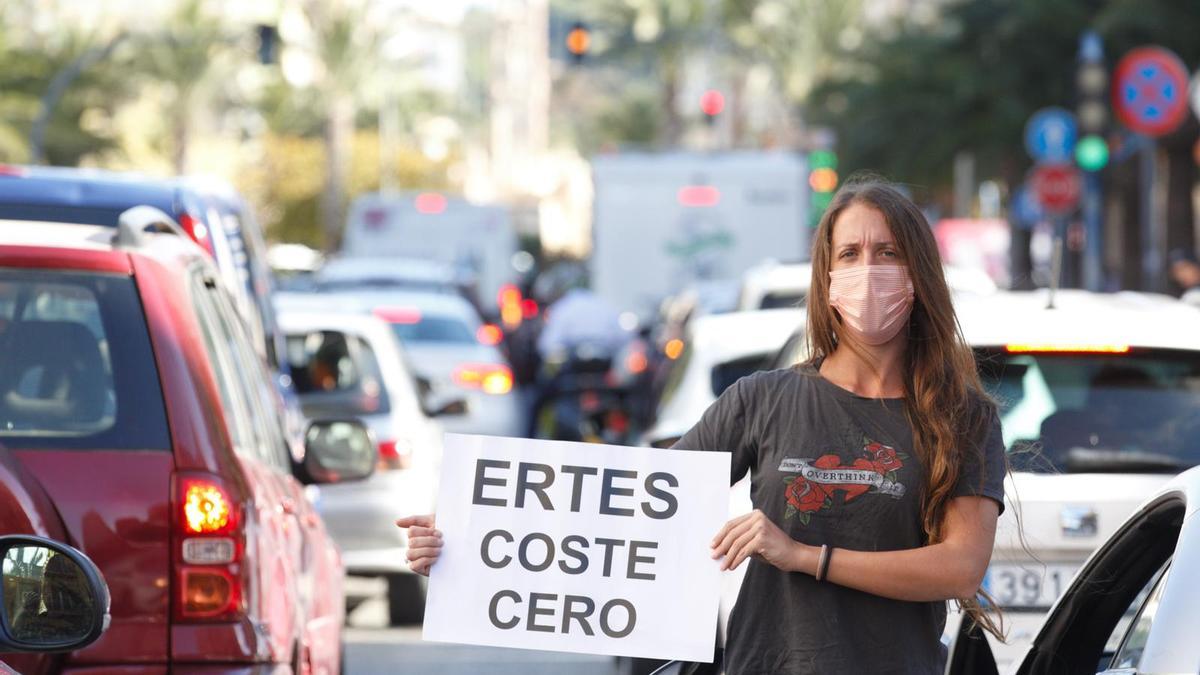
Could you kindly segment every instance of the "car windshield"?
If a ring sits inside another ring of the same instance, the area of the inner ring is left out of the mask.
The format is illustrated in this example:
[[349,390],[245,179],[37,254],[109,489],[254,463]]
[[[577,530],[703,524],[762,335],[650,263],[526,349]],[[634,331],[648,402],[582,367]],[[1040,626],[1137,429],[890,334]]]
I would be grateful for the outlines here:
[[391,323],[394,334],[405,344],[414,343],[476,344],[476,335],[466,323],[458,318],[423,315],[417,321],[397,322]]
[[312,417],[345,415],[378,414],[389,412],[389,402],[380,368],[374,353],[368,344],[360,338],[337,331],[314,331],[306,333],[289,334],[287,338],[287,357],[294,383],[306,415]]
[[1134,349],[1126,353],[1008,353],[1002,350],[976,350],[985,387],[999,403],[1005,445],[1014,470],[1043,473],[1122,472],[1154,472],[1175,473],[1200,463],[1200,446],[1193,441],[1200,435],[1200,353],[1191,351]]

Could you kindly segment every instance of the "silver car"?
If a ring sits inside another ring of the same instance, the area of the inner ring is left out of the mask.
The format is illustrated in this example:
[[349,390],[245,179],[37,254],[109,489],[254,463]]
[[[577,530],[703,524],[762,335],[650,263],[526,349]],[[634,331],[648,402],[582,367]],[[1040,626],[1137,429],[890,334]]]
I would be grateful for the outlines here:
[[322,486],[316,503],[329,531],[341,549],[347,573],[362,576],[383,576],[388,580],[389,618],[393,625],[419,622],[423,615],[424,587],[419,577],[411,573],[406,562],[406,539],[394,522],[401,515],[433,512],[442,445],[443,428],[429,415],[440,413],[423,409],[413,376],[401,347],[390,327],[378,318],[355,313],[283,311],[277,317],[286,337],[286,355],[305,415],[311,418],[355,417],[361,419],[373,433],[379,450],[377,470],[367,481],[352,484]]

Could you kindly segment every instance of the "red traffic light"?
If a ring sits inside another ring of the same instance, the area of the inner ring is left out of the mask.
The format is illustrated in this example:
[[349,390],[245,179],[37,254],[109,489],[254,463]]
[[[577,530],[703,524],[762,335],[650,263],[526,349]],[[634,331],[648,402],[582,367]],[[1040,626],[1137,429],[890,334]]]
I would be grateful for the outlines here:
[[701,97],[700,103],[702,112],[709,117],[714,117],[720,114],[723,110],[725,106],[725,99],[722,93],[714,89],[708,89]]

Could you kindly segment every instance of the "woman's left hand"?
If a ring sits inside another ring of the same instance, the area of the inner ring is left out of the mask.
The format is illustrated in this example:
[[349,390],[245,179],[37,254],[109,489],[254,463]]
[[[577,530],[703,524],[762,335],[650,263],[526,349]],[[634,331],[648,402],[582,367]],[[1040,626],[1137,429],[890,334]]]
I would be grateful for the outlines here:
[[712,541],[713,558],[718,559],[724,556],[721,566],[722,570],[734,570],[748,557],[752,555],[785,571],[793,571],[796,567],[795,561],[799,548],[803,545],[791,538],[769,519],[761,510],[756,510],[728,521]]

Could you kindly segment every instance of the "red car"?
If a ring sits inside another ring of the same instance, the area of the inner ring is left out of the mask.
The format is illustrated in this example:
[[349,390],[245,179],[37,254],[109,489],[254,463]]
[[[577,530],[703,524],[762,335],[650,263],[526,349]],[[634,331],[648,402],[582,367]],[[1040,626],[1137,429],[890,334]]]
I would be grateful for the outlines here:
[[307,430],[307,456],[298,465],[289,451],[280,398],[210,260],[162,212],[139,206],[123,215],[119,227],[0,221],[0,447],[0,508],[5,530],[53,536],[84,551],[101,570],[111,592],[111,625],[93,645],[65,656],[15,655],[3,659],[25,675],[50,672],[193,673],[334,673],[340,671],[343,606],[341,558],[301,484],[363,478],[375,465],[372,439],[360,422],[338,420],[315,423]]

